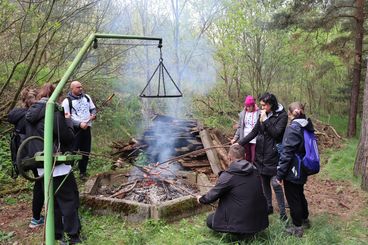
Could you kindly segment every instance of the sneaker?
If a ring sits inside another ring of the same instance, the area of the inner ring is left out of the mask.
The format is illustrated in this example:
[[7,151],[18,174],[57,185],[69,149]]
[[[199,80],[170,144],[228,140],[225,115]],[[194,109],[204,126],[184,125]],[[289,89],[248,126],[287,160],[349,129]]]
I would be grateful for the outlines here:
[[303,226],[299,226],[299,227],[293,225],[289,227],[284,231],[289,235],[291,235],[301,238],[303,236],[304,232]]
[[288,221],[288,218],[286,214],[280,214],[280,219],[283,223],[284,222]]
[[309,219],[307,219],[309,218],[305,219],[302,221],[302,225],[304,229],[308,229],[311,228],[311,224]]
[[29,225],[29,227],[33,229],[34,228],[41,226],[44,224],[44,218],[42,215],[39,220],[36,220],[36,219],[32,217],[31,221]]

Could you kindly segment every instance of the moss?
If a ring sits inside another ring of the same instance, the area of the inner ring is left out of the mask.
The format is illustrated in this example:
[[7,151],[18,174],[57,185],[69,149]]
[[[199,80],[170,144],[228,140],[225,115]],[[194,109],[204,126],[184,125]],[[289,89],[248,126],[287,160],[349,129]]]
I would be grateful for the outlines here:
[[191,213],[195,210],[201,208],[195,199],[196,198],[191,198],[189,199],[183,200],[179,202],[161,207],[159,211],[159,217],[162,219],[168,219],[168,220],[182,216],[186,214],[187,213]]
[[114,212],[120,213],[125,215],[134,214],[138,213],[139,209],[138,205],[129,204],[127,203],[110,200],[99,199],[96,197],[92,197],[88,196],[90,197],[82,197],[81,200],[82,204],[91,208],[94,210],[110,210]]

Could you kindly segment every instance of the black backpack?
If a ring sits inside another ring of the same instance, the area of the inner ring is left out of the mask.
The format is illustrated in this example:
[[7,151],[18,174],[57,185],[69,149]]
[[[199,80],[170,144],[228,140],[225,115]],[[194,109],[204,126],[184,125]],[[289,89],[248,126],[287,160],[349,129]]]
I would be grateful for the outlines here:
[[19,175],[19,171],[17,167],[16,160],[17,156],[17,152],[22,141],[22,139],[20,133],[15,129],[14,129],[11,136],[10,145],[11,158],[12,162],[12,167],[11,176],[14,180]]

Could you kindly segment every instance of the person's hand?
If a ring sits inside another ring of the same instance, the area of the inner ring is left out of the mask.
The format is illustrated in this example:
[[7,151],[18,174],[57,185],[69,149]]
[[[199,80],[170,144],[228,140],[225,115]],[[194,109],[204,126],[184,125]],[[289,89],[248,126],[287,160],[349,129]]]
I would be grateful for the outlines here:
[[197,202],[200,204],[201,204],[199,200],[201,197],[199,194],[196,198],[197,198]]
[[90,121],[95,120],[96,119],[96,115],[95,114],[91,114],[90,117]]
[[71,118],[71,114],[67,112],[65,113],[64,114],[65,118]]
[[276,179],[276,182],[280,185],[284,184],[283,183],[283,181],[281,180]]
[[234,144],[236,141],[234,138],[231,140],[231,144]]
[[240,143],[236,142],[231,145],[240,145],[238,144]]
[[267,119],[267,115],[265,110],[261,110],[260,121],[262,123]]
[[88,125],[86,122],[81,122],[80,124],[80,128],[85,129],[87,129]]

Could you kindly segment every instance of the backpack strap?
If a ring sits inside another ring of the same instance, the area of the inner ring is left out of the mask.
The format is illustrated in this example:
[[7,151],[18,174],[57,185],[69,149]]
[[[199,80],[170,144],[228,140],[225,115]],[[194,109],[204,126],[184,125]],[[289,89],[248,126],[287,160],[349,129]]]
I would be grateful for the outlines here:
[[65,98],[67,98],[69,105],[69,111],[71,116],[73,109],[74,109],[76,115],[78,116],[78,114],[74,107],[73,107],[72,103],[72,99],[68,96]]

